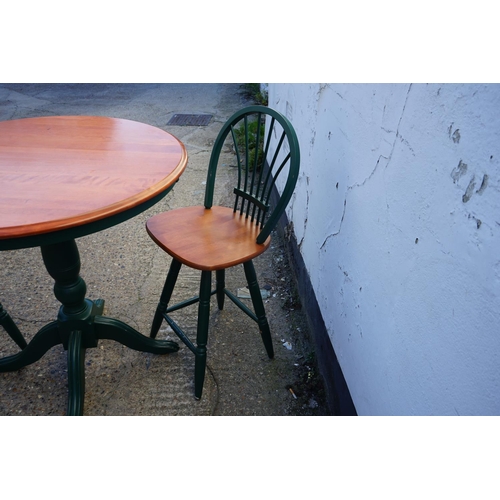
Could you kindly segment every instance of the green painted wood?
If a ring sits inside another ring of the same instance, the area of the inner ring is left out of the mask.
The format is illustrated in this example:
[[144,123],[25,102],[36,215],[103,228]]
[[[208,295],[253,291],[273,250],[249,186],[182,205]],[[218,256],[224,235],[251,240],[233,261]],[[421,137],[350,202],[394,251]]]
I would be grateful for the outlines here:
[[206,348],[208,336],[210,304],[211,290],[211,277],[212,273],[209,271],[202,271],[201,276],[198,310],[198,316],[195,361],[195,398],[200,399],[202,394],[205,376],[207,352]]
[[225,286],[225,270],[216,270],[216,293],[218,308],[219,310],[223,310],[224,305],[225,293],[224,294]]
[[182,264],[177,259],[173,259],[170,266],[166,281],[165,282],[155,314],[150,331],[150,337],[154,339],[158,332],[163,320],[163,315],[166,311],[173,290]]
[[246,314],[253,320],[258,323],[258,319],[254,312],[250,309],[235,295],[229,290],[225,288],[225,296],[226,294],[238,308]]
[[[263,106],[251,106],[234,113],[221,129],[214,144],[208,167],[204,206],[208,209],[212,208],[216,177],[221,152],[226,141],[231,141],[236,158],[237,180],[233,190],[235,197],[233,208],[234,212],[240,212],[261,228],[256,241],[259,245],[264,243],[276,225],[290,200],[298,178],[300,159],[300,151],[297,137],[291,124],[285,117],[276,111]],[[206,365],[206,349],[209,321],[210,297],[216,292],[219,310],[223,308],[225,295],[235,303],[242,311],[258,324],[263,342],[269,358],[274,358],[272,339],[253,263],[249,260],[243,263],[246,277],[255,313],[235,295],[225,288],[225,279],[224,270],[216,271],[216,290],[210,290],[211,271],[202,271],[199,295],[171,306],[168,306],[177,275],[170,267],[153,323],[151,336],[155,336],[161,324],[161,319],[165,319],[174,332],[195,355],[195,397],[200,398],[202,394]],[[196,345],[188,337],[179,325],[170,317],[168,313],[198,303],[198,319]],[[271,196],[277,176],[287,175],[282,194],[272,208],[270,204]],[[251,149],[255,147],[257,151],[262,147],[262,157],[267,163],[266,168],[259,164],[259,157],[256,153],[251,160]],[[275,153],[270,157],[271,140],[274,136],[278,138]],[[255,141],[251,131],[255,122]],[[176,278],[169,277],[172,271]]]
[[[257,238],[257,243],[263,243],[274,228],[289,202],[294,190],[298,177],[300,162],[300,150],[297,136],[289,120],[277,111],[264,106],[249,106],[233,114],[221,129],[215,141],[210,160],[208,170],[204,203],[206,208],[212,208],[217,170],[222,149],[229,135],[232,139],[232,145],[236,152],[238,173],[234,210],[242,213],[246,210],[247,215],[256,216],[256,222],[262,225],[261,231]],[[261,170],[257,176],[255,169],[257,162],[257,157],[254,161],[254,168],[249,168],[250,148],[250,136],[249,129],[250,117],[254,117],[258,122],[256,137],[256,145],[263,144],[263,153],[268,165],[268,172],[263,179]],[[267,206],[277,177],[286,171],[285,166],[288,166],[288,173],[283,192],[275,207],[267,213],[263,213],[262,206]],[[244,165],[238,145],[237,129],[241,123],[243,127],[243,149]],[[276,130],[279,138],[274,155],[269,159],[270,142]],[[264,141],[261,141],[261,121],[263,117],[269,117],[265,124]],[[284,160],[279,161],[282,155],[282,151],[286,151]],[[246,194],[240,198],[239,194],[242,190]]]
[[100,339],[114,340],[135,350],[157,354],[166,354],[178,351],[179,347],[176,342],[155,340],[143,335],[122,321],[103,316],[104,300],[92,301],[86,298],[86,284],[80,276],[80,260],[77,246],[75,240],[70,240],[41,246],[43,261],[48,272],[54,279],[54,294],[61,304],[57,319],[42,328],[20,353],[0,359],[0,372],[14,371],[37,361],[51,348],[61,343],[68,352],[68,415],[83,415],[84,401],[84,365],[85,349],[97,346]]
[[199,296],[195,296],[188,299],[187,299],[176,304],[168,307],[164,316],[165,316],[173,312],[191,305],[193,305],[199,302]]
[[20,369],[39,360],[48,350],[62,343],[59,333],[58,323],[55,321],[41,328],[29,343],[26,348],[14,355],[4,357],[0,359],[0,372],[4,372],[15,371]]
[[82,331],[75,331],[70,334],[67,357],[68,363],[68,399],[67,416],[79,416],[83,415],[85,387],[85,372],[84,367],[85,353],[85,349],[82,344]]
[[268,355],[271,360],[274,356],[274,351],[269,327],[262,298],[253,263],[252,261],[246,261],[243,265],[252,301],[255,311],[263,342]]
[[0,302],[0,324],[6,331],[15,343],[22,349],[27,348],[27,343],[25,339],[14,322],[11,317],[8,313],[3,307]]
[[197,349],[194,343],[189,338],[177,323],[169,316],[165,314],[164,317],[167,322],[174,332],[186,346],[190,349],[193,354],[197,355]]
[[113,340],[132,349],[142,352],[146,352],[156,354],[166,354],[178,351],[179,346],[176,342],[164,340],[156,340],[146,336],[137,331],[125,323],[119,320],[102,316],[98,316],[94,318],[94,325],[95,335],[98,340],[104,339]]

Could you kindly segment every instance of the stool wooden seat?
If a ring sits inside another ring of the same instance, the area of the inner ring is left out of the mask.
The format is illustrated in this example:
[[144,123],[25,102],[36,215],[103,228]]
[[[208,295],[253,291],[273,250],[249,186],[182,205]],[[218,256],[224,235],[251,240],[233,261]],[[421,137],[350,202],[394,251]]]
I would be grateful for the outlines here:
[[248,218],[230,208],[217,206],[207,209],[201,205],[173,210],[160,214],[151,218],[147,223],[147,230],[154,241],[169,254],[183,264],[199,270],[210,271],[225,269],[255,258],[266,250],[271,242],[269,236],[263,244],[255,243],[260,229]]

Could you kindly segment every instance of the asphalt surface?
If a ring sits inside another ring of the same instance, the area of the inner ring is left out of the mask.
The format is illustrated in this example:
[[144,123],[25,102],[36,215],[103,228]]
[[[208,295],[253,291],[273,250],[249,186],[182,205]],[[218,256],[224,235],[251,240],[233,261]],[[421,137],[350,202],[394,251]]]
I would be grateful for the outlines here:
[[[156,355],[134,351],[110,340],[100,341],[97,348],[87,350],[85,365],[86,383],[84,415],[200,416],[205,415],[328,415],[322,383],[316,368],[314,348],[310,341],[306,318],[299,304],[281,237],[274,232],[270,249],[254,261],[261,288],[270,292],[265,304],[274,342],[275,358],[271,360],[267,357],[257,326],[229,301],[222,312],[218,311],[213,298],[208,346],[208,365],[203,396],[199,401],[194,398],[194,356],[181,342],[179,353]],[[252,102],[239,84],[0,84],[0,120],[53,115],[102,115],[144,122],[172,133],[186,145],[189,164],[173,191],[151,209],[122,224],[77,240],[82,265],[81,274],[87,285],[87,298],[105,300],[105,315],[122,320],[147,336],[170,260],[146,234],[145,223],[151,215],[174,208],[203,203],[205,177],[211,148],[221,126],[233,112]],[[55,319],[59,305],[52,292],[53,283],[43,265],[39,247],[22,250],[0,252],[0,301],[29,341],[42,326]],[[67,402],[67,359],[63,346],[56,346],[38,361],[18,371],[0,374],[0,415],[65,415]],[[197,293],[199,273],[183,267],[174,294],[180,301]],[[219,203],[228,205],[231,186],[236,174],[228,154],[228,160],[221,172],[216,194]],[[206,126],[167,126],[173,114],[208,114],[213,116]],[[242,265],[228,270],[226,284],[235,292],[246,284]],[[195,330],[197,306],[178,312],[177,321],[192,334]],[[0,356],[15,354],[19,349],[0,327]],[[178,339],[164,324],[157,338]]]

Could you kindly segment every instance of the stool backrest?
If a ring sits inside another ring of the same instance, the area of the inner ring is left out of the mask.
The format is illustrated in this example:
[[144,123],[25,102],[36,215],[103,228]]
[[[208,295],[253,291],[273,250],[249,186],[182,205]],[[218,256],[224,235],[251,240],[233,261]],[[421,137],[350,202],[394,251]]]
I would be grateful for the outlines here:
[[[235,113],[224,125],[215,141],[210,160],[205,193],[205,208],[212,208],[216,174],[222,149],[226,141],[231,141],[236,157],[238,173],[237,184],[233,191],[235,195],[234,211],[249,217],[261,230],[257,238],[257,243],[263,243],[274,228],[289,202],[294,190],[298,177],[300,161],[300,152],[297,136],[289,120],[278,112],[268,107],[255,105],[247,107]],[[275,206],[270,207],[271,195],[276,184],[276,179],[281,175],[286,176],[283,190]]]

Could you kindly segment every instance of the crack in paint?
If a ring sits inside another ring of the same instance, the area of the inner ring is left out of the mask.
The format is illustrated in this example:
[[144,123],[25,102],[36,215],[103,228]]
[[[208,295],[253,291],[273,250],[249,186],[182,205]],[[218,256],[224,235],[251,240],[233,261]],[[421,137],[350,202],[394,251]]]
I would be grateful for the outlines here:
[[[388,161],[385,166],[386,170],[392,158],[392,157],[397,141],[400,140],[404,142],[404,139],[400,135],[399,130],[405,111],[412,85],[411,83],[408,88],[405,100],[398,123],[394,139],[389,156],[379,155],[379,157],[374,168],[370,174],[363,182],[352,185],[347,187],[347,192],[348,192],[357,187],[361,187],[365,185],[375,174],[380,164],[382,158]],[[345,196],[344,201],[343,211],[338,231],[327,236],[319,249],[323,249],[329,239],[336,236],[340,233],[345,215],[346,211],[346,205],[347,199]]]
[[383,155],[380,155],[378,159],[374,168],[370,174],[363,182],[354,184],[355,185],[348,186],[347,189],[348,191],[353,189],[357,187],[361,187],[365,185],[373,176],[377,170],[381,159],[383,158],[390,161],[390,157],[387,157]]
[[324,241],[320,248],[320,250],[322,250],[330,238],[331,238],[338,235],[340,233],[342,226],[343,221],[345,216],[346,210],[346,199],[344,199],[344,204],[343,211],[338,231],[327,236]]
[[[357,187],[362,187],[373,177],[378,168],[382,158],[386,160],[385,169],[389,166],[396,144],[398,140],[405,142],[403,138],[400,135],[399,131],[408,101],[410,92],[412,88],[412,84],[410,84],[408,88],[406,96],[396,130],[394,138],[389,156],[380,155],[373,170],[367,178],[362,182],[347,187],[346,193]],[[347,197],[344,197],[343,211],[339,227],[337,231],[328,235],[324,240],[320,248],[321,251],[330,239],[338,235],[341,231],[346,211]],[[338,96],[343,99],[341,95],[337,93]],[[387,131],[382,126],[382,130]]]
[[404,141],[404,140],[400,135],[399,131],[402,120],[405,113],[406,107],[408,102],[409,96],[412,87],[411,83],[408,88],[405,100],[398,123],[395,136],[391,150],[388,159],[387,163],[385,166],[386,170],[392,158],[393,153],[396,145],[397,139],[400,139]]
[[[300,251],[306,235],[308,218],[309,197],[309,191],[310,190],[306,189],[306,194],[307,198],[306,203],[306,213],[304,221],[303,234],[303,235],[299,244],[298,245],[299,251]],[[309,184],[309,179],[306,175],[306,178],[307,188]]]
[[[411,83],[408,88],[405,100],[398,123],[395,133],[394,139],[392,143],[391,150],[388,156],[380,155],[378,159],[374,168],[370,174],[363,182],[348,186],[348,190],[354,189],[356,187],[361,187],[365,185],[367,181],[371,179],[377,170],[379,166],[381,159],[383,158],[388,161],[385,165],[385,170],[389,165],[398,140],[406,144],[410,149],[413,153],[413,149],[410,147],[408,142],[400,135],[399,131],[400,127],[405,111],[408,102],[409,96],[412,87]],[[388,130],[382,127],[381,127],[386,133]]]

